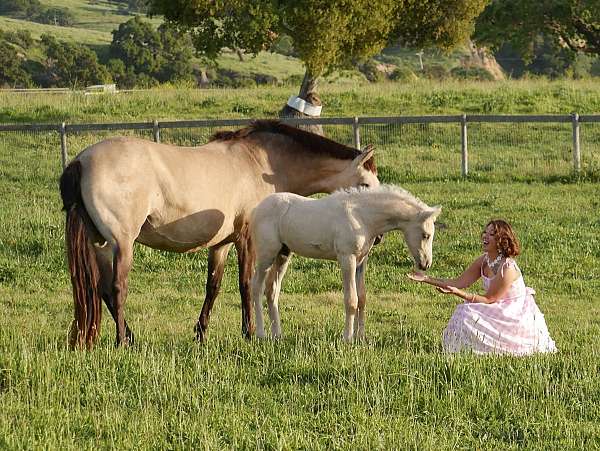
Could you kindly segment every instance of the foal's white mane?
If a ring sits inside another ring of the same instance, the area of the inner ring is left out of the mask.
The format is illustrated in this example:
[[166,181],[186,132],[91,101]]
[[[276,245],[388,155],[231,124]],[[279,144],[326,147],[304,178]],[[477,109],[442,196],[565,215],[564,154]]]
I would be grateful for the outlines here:
[[408,191],[398,186],[389,184],[383,184],[373,188],[356,187],[337,190],[331,196],[340,201],[349,201],[358,200],[364,197],[372,197],[391,196],[397,199],[398,201],[403,202],[419,211],[432,209],[429,206]]

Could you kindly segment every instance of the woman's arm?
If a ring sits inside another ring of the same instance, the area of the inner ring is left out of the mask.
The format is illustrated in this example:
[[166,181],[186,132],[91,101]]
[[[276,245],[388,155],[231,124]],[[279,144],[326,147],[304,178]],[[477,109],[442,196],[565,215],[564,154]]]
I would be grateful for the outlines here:
[[489,304],[494,303],[503,297],[509,289],[511,285],[520,275],[517,269],[507,264],[503,269],[492,281],[486,293],[482,295],[475,293],[469,293],[455,286],[439,287],[438,290],[443,293],[449,294],[453,294],[461,298],[470,303],[484,303]]
[[479,256],[458,278],[452,279],[442,279],[429,276],[425,274],[409,274],[408,277],[413,280],[426,283],[438,287],[446,288],[446,287],[451,286],[459,288],[466,288],[470,286],[479,279],[481,272],[481,267],[483,259],[483,256]]

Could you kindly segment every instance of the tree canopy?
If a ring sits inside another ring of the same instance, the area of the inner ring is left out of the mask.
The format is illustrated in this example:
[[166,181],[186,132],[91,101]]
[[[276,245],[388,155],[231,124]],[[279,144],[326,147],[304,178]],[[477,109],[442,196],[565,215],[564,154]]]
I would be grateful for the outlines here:
[[110,75],[105,67],[98,62],[96,53],[83,45],[58,41],[53,36],[46,34],[41,37],[42,43],[45,48],[47,58],[45,62],[46,72],[41,76],[43,80],[40,80],[44,86],[52,86],[76,88],[105,83],[112,81]]
[[267,48],[281,35],[289,36],[299,57],[305,64],[308,78],[315,79],[331,70],[349,66],[376,54],[390,41],[421,47],[434,46],[449,48],[465,40],[473,32],[473,22],[488,0],[424,0],[420,1],[404,0],[223,0],[216,2],[208,0],[149,0],[150,13],[164,15],[166,21],[182,29],[190,32],[195,46],[199,54],[213,61],[224,48],[238,49],[255,54]]
[[23,69],[23,62],[14,46],[4,39],[4,34],[0,32],[0,87],[8,86],[11,87],[27,87],[32,83],[28,73]]
[[150,85],[158,82],[173,81],[192,78],[192,72],[191,59],[194,51],[188,36],[167,25],[163,25],[157,30],[148,22],[137,16],[119,26],[113,33],[113,40],[110,47],[111,60],[109,66],[119,86],[130,87],[137,85]]
[[475,38],[479,43],[491,46],[494,49],[499,49],[503,44],[508,43],[524,57],[530,59],[534,53],[534,46],[539,35],[550,37],[554,40],[557,46],[566,48],[572,51],[600,55],[600,0],[492,0],[479,17],[476,24]]

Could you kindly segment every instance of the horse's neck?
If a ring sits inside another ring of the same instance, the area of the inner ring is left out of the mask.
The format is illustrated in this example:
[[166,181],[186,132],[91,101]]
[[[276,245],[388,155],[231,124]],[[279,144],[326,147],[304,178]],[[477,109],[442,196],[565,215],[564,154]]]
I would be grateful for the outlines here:
[[355,212],[360,215],[363,222],[369,225],[374,235],[383,234],[398,229],[402,229],[413,220],[420,211],[417,206],[407,201],[399,201],[397,196],[375,193],[361,199],[362,202],[356,204]]
[[324,155],[310,154],[305,151],[296,151],[292,149],[274,149],[266,151],[271,173],[276,180],[280,191],[287,191],[306,196],[324,192],[331,192],[343,185],[340,175],[348,165],[348,160],[341,160]]

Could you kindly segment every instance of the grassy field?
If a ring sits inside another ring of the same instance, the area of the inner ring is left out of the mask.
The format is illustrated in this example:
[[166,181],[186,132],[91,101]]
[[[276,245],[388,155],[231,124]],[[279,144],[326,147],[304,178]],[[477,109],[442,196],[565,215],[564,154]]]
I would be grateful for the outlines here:
[[[569,131],[556,126],[546,128],[513,127],[473,131],[473,175],[466,181],[459,177],[456,131],[420,127],[365,130],[365,142],[376,141],[381,180],[400,184],[428,203],[443,205],[442,221],[449,227],[435,235],[433,275],[453,276],[480,252],[479,233],[490,217],[504,217],[513,223],[525,250],[519,259],[527,284],[537,290],[536,298],[560,351],[555,355],[526,358],[457,356],[452,358],[442,355],[440,334],[458,301],[406,280],[412,264],[400,234],[391,234],[372,254],[368,271],[367,342],[353,345],[342,343],[343,314],[340,271],[335,263],[294,258],[284,284],[281,305],[284,339],[278,343],[242,340],[235,256],[230,254],[221,297],[217,300],[206,345],[194,344],[192,329],[202,304],[207,252],[177,256],[137,246],[126,314],[137,340],[131,350],[113,349],[115,327],[107,313],[99,346],[91,353],[69,352],[65,347],[71,316],[71,290],[64,259],[63,217],[56,185],[61,168],[55,133],[0,134],[0,449],[151,449],[155,448],[382,449],[591,449],[600,446],[600,319],[600,252],[598,183],[570,178]],[[598,113],[600,92],[594,84],[528,84],[420,85],[387,89],[322,86],[328,115],[449,114],[457,112]],[[266,90],[224,91],[167,90],[110,97],[0,96],[0,122],[149,120],[153,118],[248,117],[273,115],[290,91],[279,88]],[[588,154],[598,156],[598,127],[581,130]],[[72,152],[101,137],[89,134],[69,137]],[[173,133],[162,138],[179,143],[195,137]],[[350,131],[328,129],[328,134],[347,141]]]
[[[438,82],[419,80],[412,83],[389,83],[371,84],[357,81],[331,82],[325,80],[319,90],[324,105],[322,115],[326,117],[347,116],[417,115],[438,114],[569,114],[574,111],[583,114],[597,114],[600,110],[600,90],[597,83],[591,80],[575,81],[554,81],[460,82],[456,81]],[[125,92],[114,95],[91,96],[75,93],[68,94],[22,95],[0,91],[0,123],[53,123],[112,122],[193,119],[274,117],[292,94],[297,94],[300,85],[290,85],[230,90],[224,89],[193,89],[167,88],[136,92]]]

